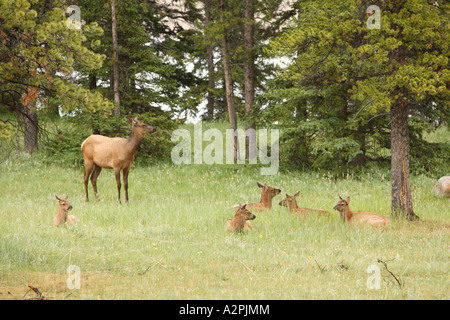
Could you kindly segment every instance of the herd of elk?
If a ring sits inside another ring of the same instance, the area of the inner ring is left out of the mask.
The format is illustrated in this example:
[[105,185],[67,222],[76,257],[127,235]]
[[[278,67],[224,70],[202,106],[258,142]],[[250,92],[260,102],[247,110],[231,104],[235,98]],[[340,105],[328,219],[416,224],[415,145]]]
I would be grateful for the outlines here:
[[[91,180],[96,199],[99,200],[96,182],[102,168],[114,169],[118,195],[118,200],[120,204],[121,183],[120,172],[123,171],[123,177],[126,203],[128,200],[128,175],[136,154],[145,134],[155,132],[156,128],[145,123],[135,118],[130,118],[131,126],[131,136],[127,139],[118,137],[112,138],[94,134],[90,136],[82,143],[81,148],[83,154],[85,169],[84,177],[85,199],[89,202],[88,191],[88,181]],[[240,233],[253,228],[250,221],[257,217],[248,210],[265,211],[272,209],[272,201],[275,196],[281,193],[279,189],[257,183],[258,186],[261,190],[260,202],[234,206],[235,212],[234,218],[227,221],[226,230]],[[363,223],[376,226],[389,226],[389,218],[373,213],[362,211],[351,211],[349,207],[349,197],[345,200],[339,196],[340,200],[332,209],[339,211],[341,219],[350,223]],[[291,213],[301,216],[312,214],[321,215],[329,215],[328,210],[318,209],[299,208],[296,199],[300,192],[291,196],[286,193],[286,197],[280,201],[278,205],[287,207]],[[68,197],[61,199],[55,196],[59,203],[59,211],[53,220],[53,227],[65,223],[72,225],[81,222],[74,216],[66,213],[73,208],[68,201]]]
[[132,119],[131,116],[129,119],[132,125],[131,131],[131,135],[128,139],[117,137],[112,138],[100,135],[91,135],[82,143],[81,148],[83,154],[85,170],[84,177],[84,182],[86,201],[89,201],[88,192],[88,182],[90,177],[96,199],[99,200],[96,182],[102,168],[114,169],[118,194],[118,202],[120,203],[121,182],[120,173],[122,170],[125,193],[125,201],[129,202],[128,193],[128,175],[136,153],[142,141],[145,134],[155,132],[156,128],[142,122],[136,118]]
[[[259,203],[255,203],[244,205],[239,204],[233,207],[236,210],[234,218],[227,221],[225,229],[229,231],[241,232],[251,230],[252,226],[249,220],[255,219],[255,216],[248,209],[252,209],[256,211],[261,210],[269,210],[272,206],[272,199],[277,195],[281,193],[281,190],[265,185],[264,186],[257,182],[258,187],[261,188],[261,199]],[[345,200],[339,196],[340,200],[332,209],[339,211],[341,220],[347,221],[349,224],[360,223],[376,226],[389,226],[390,222],[388,218],[378,214],[362,211],[351,211],[349,208],[349,197]],[[286,197],[278,203],[282,206],[288,207],[289,211],[294,214],[303,217],[308,215],[329,216],[329,211],[322,209],[299,208],[296,199],[300,193],[298,190],[297,193],[291,196],[286,193]]]

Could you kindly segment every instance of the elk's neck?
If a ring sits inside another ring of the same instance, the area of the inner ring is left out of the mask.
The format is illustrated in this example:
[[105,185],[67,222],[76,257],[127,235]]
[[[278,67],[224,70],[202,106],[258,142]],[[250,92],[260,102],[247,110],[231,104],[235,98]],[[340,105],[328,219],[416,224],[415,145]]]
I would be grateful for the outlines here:
[[295,199],[291,201],[288,201],[288,206],[290,211],[294,211],[298,209],[298,206],[296,201]]
[[135,131],[132,131],[130,138],[128,140],[129,145],[131,149],[135,152],[136,152],[143,139],[143,135],[142,134]]
[[263,191],[262,190],[261,195],[260,204],[261,202],[264,206],[265,207],[270,209],[272,205],[272,197],[268,194]]
[[234,218],[234,225],[235,229],[239,230],[244,228],[245,224],[245,219],[240,214],[236,214]]
[[67,217],[67,211],[63,208],[59,208],[58,216],[59,216],[60,221],[61,221],[65,222]]
[[349,221],[353,218],[353,214],[351,210],[350,211],[349,206],[345,206],[342,212],[342,213],[345,220]]

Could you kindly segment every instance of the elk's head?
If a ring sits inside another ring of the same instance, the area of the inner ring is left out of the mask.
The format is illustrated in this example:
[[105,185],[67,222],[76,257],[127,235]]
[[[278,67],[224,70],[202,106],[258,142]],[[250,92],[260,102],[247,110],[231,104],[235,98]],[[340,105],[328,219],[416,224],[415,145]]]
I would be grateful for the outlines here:
[[253,220],[257,217],[256,216],[246,209],[246,204],[243,205],[239,204],[239,206],[235,214],[235,216],[240,216],[245,220]]
[[271,198],[272,198],[281,193],[281,191],[282,190],[278,189],[265,185],[261,185],[258,181],[257,183],[258,187],[261,189],[263,194],[267,195]]
[[63,199],[61,199],[57,196],[55,194],[55,198],[58,200],[60,208],[62,207],[65,211],[73,209],[72,205],[69,203],[68,199],[68,195]]
[[129,119],[132,125],[132,131],[137,131],[141,133],[143,135],[148,133],[152,133],[156,131],[156,128],[145,123],[141,121],[136,117],[134,119],[130,117],[129,118]]
[[293,207],[296,202],[296,198],[299,194],[299,191],[297,191],[297,193],[292,196],[288,195],[286,192],[286,197],[278,203],[280,204],[278,205],[288,207]]
[[343,199],[339,194],[339,200],[337,204],[333,207],[333,209],[339,211],[340,217],[341,219],[345,220],[345,214],[347,211],[349,207],[349,205],[350,197],[347,197],[347,199]]

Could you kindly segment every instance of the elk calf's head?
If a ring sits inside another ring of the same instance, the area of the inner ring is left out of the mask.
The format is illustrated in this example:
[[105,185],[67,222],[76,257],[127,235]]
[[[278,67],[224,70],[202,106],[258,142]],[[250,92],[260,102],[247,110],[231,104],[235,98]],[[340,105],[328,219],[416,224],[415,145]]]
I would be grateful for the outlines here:
[[296,198],[299,194],[299,191],[297,191],[297,193],[292,196],[291,196],[286,193],[286,197],[282,200],[279,203],[280,206],[284,206],[287,207],[292,210],[298,208]]
[[266,195],[267,196],[271,199],[282,192],[280,191],[282,190],[274,188],[266,185],[262,185],[258,182],[257,184],[258,186],[262,191],[262,195]]
[[333,209],[338,211],[340,215],[341,219],[345,219],[345,214],[349,209],[349,205],[350,197],[347,197],[346,201],[345,199],[343,199],[339,194],[339,200],[337,204],[333,207]]
[[66,211],[68,210],[72,210],[73,208],[71,204],[69,203],[68,199],[68,195],[63,199],[61,199],[57,196],[55,194],[55,197],[58,201],[59,202],[59,206],[60,210],[62,209]]
[[241,217],[245,220],[253,220],[257,217],[256,216],[246,209],[246,204],[242,205],[244,206],[239,205],[238,209],[235,214],[235,218],[237,216]]

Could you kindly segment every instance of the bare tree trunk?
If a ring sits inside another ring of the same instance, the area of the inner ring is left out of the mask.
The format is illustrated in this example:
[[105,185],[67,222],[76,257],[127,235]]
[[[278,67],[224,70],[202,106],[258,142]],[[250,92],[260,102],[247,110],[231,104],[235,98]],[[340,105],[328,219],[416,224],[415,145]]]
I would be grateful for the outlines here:
[[409,167],[409,132],[408,121],[409,109],[407,104],[401,104],[396,102],[391,107],[391,162],[392,190],[391,207],[392,213],[396,216],[404,216],[409,220],[418,220],[419,218],[413,212],[411,195]]
[[34,101],[27,104],[24,108],[23,116],[24,122],[24,151],[30,154],[37,150],[38,146],[38,120],[37,115],[35,111],[35,101]]
[[[254,40],[254,17],[253,0],[245,0],[245,13],[244,36],[244,41],[246,52],[244,64],[244,87],[245,109],[245,115],[248,115],[254,103],[255,95],[255,69],[253,52]],[[249,150],[250,140],[251,138],[255,144],[252,145],[256,145],[256,135],[252,134],[253,135],[246,135],[246,158],[256,158],[255,150]],[[255,128],[254,127],[253,123],[247,123],[246,130]]]
[[[235,133],[233,141],[234,159],[235,163],[238,159],[239,155],[238,151],[239,149],[238,143],[236,113],[234,103],[233,83],[232,80],[230,58],[229,54],[228,43],[225,30],[221,40],[222,56],[223,62],[225,83],[226,95],[230,127],[233,131]],[[225,5],[224,0],[219,0],[218,2],[221,13],[220,18],[222,23],[224,23]]]
[[111,5],[112,27],[112,35],[113,53],[112,57],[113,63],[113,87],[115,107],[114,113],[116,116],[120,116],[120,106],[119,83],[119,74],[118,65],[119,61],[118,56],[118,49],[117,28],[116,11],[115,0],[111,0]]
[[[215,89],[214,70],[213,52],[214,48],[212,45],[207,45],[207,54],[208,76],[208,82],[207,105],[207,118],[209,121],[213,120],[214,114],[214,101],[213,90]],[[205,18],[205,26],[208,27],[211,21],[211,5],[210,0],[203,0],[204,4]]]

